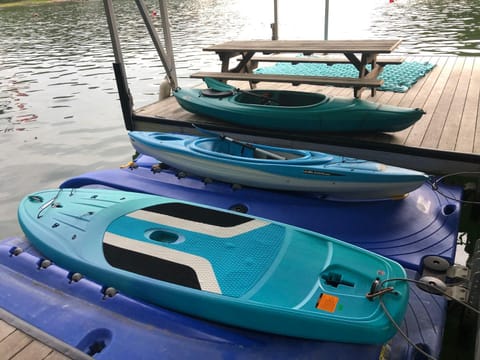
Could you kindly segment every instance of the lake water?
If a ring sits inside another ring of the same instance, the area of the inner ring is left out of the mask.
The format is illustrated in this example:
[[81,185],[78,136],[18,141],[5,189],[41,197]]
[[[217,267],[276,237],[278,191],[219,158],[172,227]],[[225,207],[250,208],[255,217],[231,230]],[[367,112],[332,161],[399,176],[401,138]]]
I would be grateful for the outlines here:
[[[129,161],[133,153],[124,128],[112,68],[113,56],[102,2],[98,0],[57,2],[42,5],[0,8],[0,140],[2,171],[0,193],[0,238],[21,234],[16,218],[17,205],[21,198],[30,192],[45,188],[56,187],[67,178],[93,170],[117,167]],[[398,52],[408,54],[469,55],[480,56],[480,1],[414,0],[331,0],[330,5],[329,39],[400,38],[404,40]],[[190,85],[189,74],[196,71],[218,68],[217,57],[202,52],[202,48],[225,40],[270,38],[273,18],[273,0],[170,0],[170,12],[177,70],[180,86]],[[155,51],[137,14],[133,0],[115,0],[122,40],[128,40],[123,49],[130,84],[136,107],[155,101],[163,72]],[[323,39],[324,2],[317,0],[279,1],[279,38],[284,39]],[[156,9],[154,1],[148,1],[152,13]],[[160,19],[155,16],[154,21],[159,26]]]

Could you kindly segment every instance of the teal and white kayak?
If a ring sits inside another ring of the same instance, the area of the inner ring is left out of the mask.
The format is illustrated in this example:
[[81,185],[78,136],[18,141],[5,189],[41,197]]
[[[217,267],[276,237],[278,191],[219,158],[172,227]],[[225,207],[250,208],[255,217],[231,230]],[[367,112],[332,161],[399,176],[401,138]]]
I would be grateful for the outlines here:
[[140,153],[151,156],[170,166],[195,175],[221,181],[260,188],[290,191],[312,192],[338,199],[377,199],[401,197],[422,185],[428,177],[423,172],[391,166],[379,163],[312,151],[274,147],[237,141],[226,137],[200,137],[167,133],[131,131],[129,135],[133,147]]
[[233,87],[212,79],[205,79],[208,89],[192,88],[178,88],[173,93],[179,105],[187,111],[232,123],[246,127],[298,132],[394,132],[403,130],[411,126],[421,118],[425,113],[422,109],[401,107],[377,103],[355,98],[349,98],[331,97],[324,94],[297,91],[277,90],[239,90]]
[[102,189],[57,189],[36,192],[25,197],[19,205],[18,216],[19,222],[28,239],[43,256],[69,271],[78,272],[90,279],[138,299],[194,316],[243,328],[301,338],[356,343],[386,343],[397,330],[382,308],[382,302],[396,324],[402,322],[408,302],[408,285],[404,280],[407,274],[398,263],[347,243],[307,230],[260,218],[153,195]]

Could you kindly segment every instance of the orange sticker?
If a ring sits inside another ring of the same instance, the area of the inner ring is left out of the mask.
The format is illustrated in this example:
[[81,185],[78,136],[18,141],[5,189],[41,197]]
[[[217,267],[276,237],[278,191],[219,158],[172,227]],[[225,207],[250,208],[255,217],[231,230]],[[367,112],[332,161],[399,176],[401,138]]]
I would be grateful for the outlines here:
[[338,297],[327,294],[321,294],[317,302],[316,307],[317,309],[329,312],[334,312],[336,308],[339,299]]

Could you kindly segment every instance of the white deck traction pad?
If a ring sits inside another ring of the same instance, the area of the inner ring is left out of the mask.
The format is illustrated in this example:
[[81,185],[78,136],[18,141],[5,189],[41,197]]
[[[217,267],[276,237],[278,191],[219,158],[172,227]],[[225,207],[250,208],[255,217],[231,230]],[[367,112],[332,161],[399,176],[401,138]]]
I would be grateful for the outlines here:
[[258,229],[269,224],[269,222],[256,219],[253,219],[247,222],[231,227],[225,227],[217,226],[205,223],[188,220],[167,215],[143,210],[139,210],[128,214],[128,216],[137,219],[162,224],[167,224],[170,226],[186,230],[193,231],[203,234],[221,238],[229,238]]

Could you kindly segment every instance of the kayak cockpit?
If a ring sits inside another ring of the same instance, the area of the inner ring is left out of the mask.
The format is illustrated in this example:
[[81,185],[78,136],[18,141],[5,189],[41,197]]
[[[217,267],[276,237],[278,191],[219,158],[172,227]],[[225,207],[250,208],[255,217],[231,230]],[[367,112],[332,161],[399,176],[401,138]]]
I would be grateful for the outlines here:
[[285,149],[279,149],[267,147],[260,147],[249,143],[238,141],[226,137],[220,138],[205,138],[194,141],[191,148],[204,153],[215,153],[215,156],[230,157],[237,157],[255,159],[278,160],[285,160],[302,159],[310,157],[310,153],[305,151],[293,150],[289,151],[285,151]]
[[254,105],[266,105],[286,107],[299,107],[317,105],[321,104],[327,100],[327,96],[319,93],[314,93],[291,91],[258,90],[253,90],[249,91],[241,91],[236,94],[234,98],[235,102],[243,104]]

